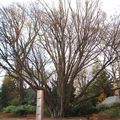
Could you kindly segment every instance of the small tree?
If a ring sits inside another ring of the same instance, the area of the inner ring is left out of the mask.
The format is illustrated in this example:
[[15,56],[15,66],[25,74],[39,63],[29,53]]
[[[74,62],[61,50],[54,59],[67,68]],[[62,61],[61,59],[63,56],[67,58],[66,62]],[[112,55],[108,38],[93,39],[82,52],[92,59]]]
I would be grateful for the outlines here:
[[[109,72],[105,69],[96,77],[96,78],[94,82],[93,83],[92,85],[91,83],[90,90],[89,92],[99,95],[97,96],[95,97],[104,97],[102,96],[107,97],[113,95],[113,90],[111,82],[112,82],[111,79]],[[92,75],[94,76],[101,67],[102,65],[101,61],[98,59],[96,59],[97,63],[93,66]]]
[[1,89],[1,103],[2,107],[4,107],[8,105],[12,104],[16,105],[14,104],[19,104],[20,103],[19,100],[19,94],[18,87],[15,80],[9,76],[5,76],[4,81],[3,79],[3,83]]

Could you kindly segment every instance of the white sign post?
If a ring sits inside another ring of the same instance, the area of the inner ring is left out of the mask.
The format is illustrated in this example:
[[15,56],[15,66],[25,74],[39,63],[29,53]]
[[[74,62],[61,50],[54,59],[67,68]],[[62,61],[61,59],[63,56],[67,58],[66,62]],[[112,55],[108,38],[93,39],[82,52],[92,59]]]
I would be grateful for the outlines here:
[[43,120],[43,116],[44,108],[44,94],[43,90],[38,90],[37,93],[37,100],[36,113],[36,120]]

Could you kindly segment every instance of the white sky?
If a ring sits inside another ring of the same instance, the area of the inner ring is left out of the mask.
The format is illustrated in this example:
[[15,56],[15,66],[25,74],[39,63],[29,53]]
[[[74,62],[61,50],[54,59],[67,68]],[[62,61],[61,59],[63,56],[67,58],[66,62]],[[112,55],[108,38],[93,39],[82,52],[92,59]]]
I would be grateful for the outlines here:
[[[102,8],[105,9],[103,10],[107,12],[107,14],[112,14],[117,12],[118,10],[119,12],[120,4],[120,0],[100,0],[102,3]],[[0,5],[4,5],[2,6],[7,5],[8,5],[12,3],[13,2],[17,2],[27,4],[31,2],[34,2],[36,0],[0,0]],[[44,0],[46,2],[55,1],[57,0]],[[74,1],[76,0],[71,0]]]
[[103,4],[103,9],[109,14],[113,14],[119,11],[120,7],[120,0],[101,0]]

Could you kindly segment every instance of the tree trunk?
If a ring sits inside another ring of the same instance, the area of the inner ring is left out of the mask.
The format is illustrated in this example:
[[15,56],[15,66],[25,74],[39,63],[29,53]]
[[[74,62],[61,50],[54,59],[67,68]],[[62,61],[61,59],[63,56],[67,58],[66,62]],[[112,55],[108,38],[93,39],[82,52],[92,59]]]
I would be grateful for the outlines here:
[[19,99],[21,106],[24,102],[24,93],[23,80],[20,79],[19,82]]

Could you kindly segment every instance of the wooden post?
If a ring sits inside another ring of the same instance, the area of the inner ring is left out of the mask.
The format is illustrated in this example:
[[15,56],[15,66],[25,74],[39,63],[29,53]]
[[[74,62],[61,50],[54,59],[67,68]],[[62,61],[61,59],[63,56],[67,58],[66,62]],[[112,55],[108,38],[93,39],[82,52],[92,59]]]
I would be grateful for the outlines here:
[[43,90],[38,90],[37,93],[37,100],[36,113],[36,120],[43,120],[43,116],[44,108],[44,94]]

